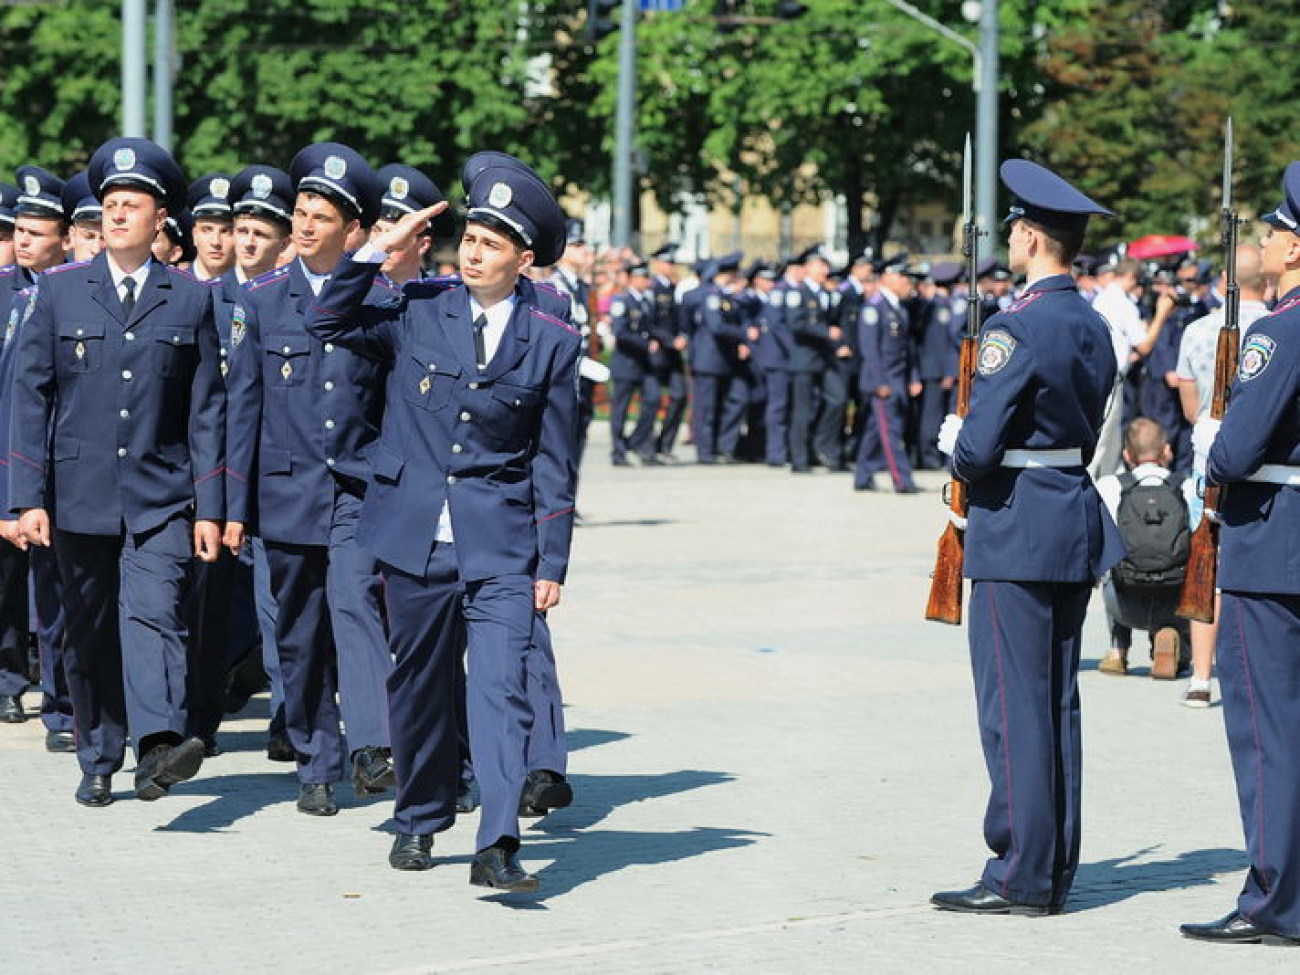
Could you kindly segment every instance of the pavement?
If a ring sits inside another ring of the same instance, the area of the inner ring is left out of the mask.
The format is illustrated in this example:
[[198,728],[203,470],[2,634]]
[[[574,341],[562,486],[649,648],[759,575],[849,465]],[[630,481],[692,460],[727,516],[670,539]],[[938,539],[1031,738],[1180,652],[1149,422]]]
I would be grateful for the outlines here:
[[218,739],[226,751],[158,803],[131,797],[129,769],[113,781],[119,801],[99,811],[74,804],[75,758],[44,753],[40,721],[0,727],[0,830],[9,865],[0,874],[0,935],[3,971],[415,973],[485,971],[546,973],[1136,971],[1296,970],[1300,952],[1251,946],[1207,946],[1180,938],[1178,923],[1214,919],[1232,908],[1246,865],[1220,710],[1194,711],[1178,706],[1183,683],[1150,681],[1135,650],[1135,675],[1120,679],[1095,672],[1108,640],[1099,597],[1087,624],[1082,684],[1085,782],[1082,866],[1066,914],[1054,918],[968,917],[931,910],[928,895],[974,882],[987,855],[980,835],[987,785],[977,734],[964,631],[922,620],[935,543],[944,521],[939,474],[921,474],[922,494],[853,493],[849,475],[795,476],[760,466],[611,469],[604,428],[594,428],[578,503],[582,516],[563,604],[551,614],[570,735],[575,804],[526,828],[522,860],[543,879],[539,895],[493,895],[467,884],[477,813],[437,837],[435,870],[412,874],[388,869],[391,797],[359,801],[341,786],[342,813],[327,820],[298,815],[293,771],[265,760],[265,696],[225,723]]

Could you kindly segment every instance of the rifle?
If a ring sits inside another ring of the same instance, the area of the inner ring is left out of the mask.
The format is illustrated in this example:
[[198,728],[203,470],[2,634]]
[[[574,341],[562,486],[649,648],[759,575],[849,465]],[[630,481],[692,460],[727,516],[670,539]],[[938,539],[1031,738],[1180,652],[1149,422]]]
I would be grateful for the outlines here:
[[[955,411],[958,416],[965,417],[969,410],[971,390],[977,362],[977,349],[982,307],[977,282],[978,238],[983,232],[976,225],[972,202],[971,146],[969,132],[965,142],[963,162],[963,251],[968,285],[966,326],[961,343]],[[926,611],[926,619],[956,625],[962,622],[964,545],[964,533],[949,520],[940,538]],[[967,514],[966,484],[955,477],[947,485],[944,497],[953,513],[963,519]]]
[[[1239,221],[1232,199],[1233,131],[1232,119],[1228,118],[1225,129],[1224,165],[1222,183],[1222,237],[1227,276],[1224,321],[1219,333],[1216,350],[1214,386],[1210,417],[1221,420],[1226,410],[1229,390],[1237,372],[1240,336],[1239,325],[1240,296],[1236,275],[1236,261]],[[1202,517],[1191,538],[1191,550],[1177,610],[1178,615],[1191,620],[1214,622],[1219,526],[1217,513],[1224,499],[1226,486],[1206,485],[1203,496],[1204,506]]]

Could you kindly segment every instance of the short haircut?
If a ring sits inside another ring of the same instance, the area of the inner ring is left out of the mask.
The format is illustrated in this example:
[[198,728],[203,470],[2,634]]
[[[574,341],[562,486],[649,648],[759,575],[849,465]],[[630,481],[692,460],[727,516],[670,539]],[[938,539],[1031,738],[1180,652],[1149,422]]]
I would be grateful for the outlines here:
[[1082,249],[1084,238],[1084,231],[1072,232],[1048,227],[1031,220],[1024,220],[1027,224],[1041,234],[1046,240],[1046,250],[1049,256],[1061,264],[1071,265]]
[[1161,460],[1168,444],[1167,434],[1161,424],[1147,417],[1138,417],[1130,423],[1125,433],[1124,442],[1124,449],[1135,464],[1145,461],[1156,462]]
[[1137,259],[1127,257],[1118,261],[1114,267],[1114,272],[1116,276],[1131,274],[1136,277],[1140,276],[1142,268],[1141,264]]

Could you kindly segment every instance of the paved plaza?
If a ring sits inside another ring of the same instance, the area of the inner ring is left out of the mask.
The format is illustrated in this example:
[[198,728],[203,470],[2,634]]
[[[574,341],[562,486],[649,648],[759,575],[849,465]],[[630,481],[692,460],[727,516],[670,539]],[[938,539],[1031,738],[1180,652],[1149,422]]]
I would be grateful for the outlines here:
[[528,827],[521,856],[544,882],[540,895],[491,895],[467,884],[477,813],[437,838],[433,871],[405,874],[387,868],[391,799],[359,801],[341,786],[342,813],[324,821],[297,814],[293,771],[265,759],[266,696],[259,697],[218,736],[226,752],[158,803],[135,801],[128,770],[113,780],[119,802],[99,811],[74,804],[75,758],[44,753],[40,721],[0,728],[0,823],[8,862],[0,875],[4,972],[213,972],[412,973],[486,971],[546,973],[1096,972],[1296,971],[1300,953],[1278,948],[1205,946],[1181,939],[1178,922],[1208,920],[1231,910],[1246,863],[1219,708],[1196,712],[1177,705],[1183,685],[1095,672],[1107,641],[1099,597],[1088,623],[1082,686],[1085,746],[1083,863],[1066,915],[1044,919],[943,915],[927,906],[930,892],[973,883],[986,856],[980,830],[987,785],[977,735],[964,631],[921,619],[936,540],[944,519],[937,474],[920,475],[925,494],[853,493],[849,475],[796,476],[762,467],[611,469],[603,430],[594,429],[578,505],[583,516],[563,605],[551,614],[568,719],[575,804]]

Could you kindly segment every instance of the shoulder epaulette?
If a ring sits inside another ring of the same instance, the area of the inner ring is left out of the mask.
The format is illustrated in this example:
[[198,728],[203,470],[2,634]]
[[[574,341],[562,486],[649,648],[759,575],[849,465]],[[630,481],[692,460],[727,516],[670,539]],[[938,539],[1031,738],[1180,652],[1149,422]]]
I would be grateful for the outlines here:
[[533,306],[530,310],[533,315],[550,323],[558,326],[576,336],[580,335],[579,331],[571,325]]
[[42,272],[43,275],[54,275],[89,265],[92,261],[84,261],[80,262],[71,262],[59,265]]
[[17,264],[11,264],[0,266],[0,276],[8,276],[13,274],[17,269]]
[[267,272],[248,282],[245,285],[246,290],[251,292],[276,282],[286,279],[289,274],[289,264]]
[[558,297],[568,300],[568,295],[560,291],[558,287],[546,281],[534,281],[534,286],[539,289],[547,291]]
[[200,279],[190,271],[186,269],[172,265],[166,265],[166,270],[174,275],[179,276],[192,282],[208,287],[214,287],[219,284],[220,278]]
[[1016,313],[1024,309],[1047,293],[1042,291],[1032,291],[1025,294],[1011,303],[1007,308],[1003,310],[1006,313]]

